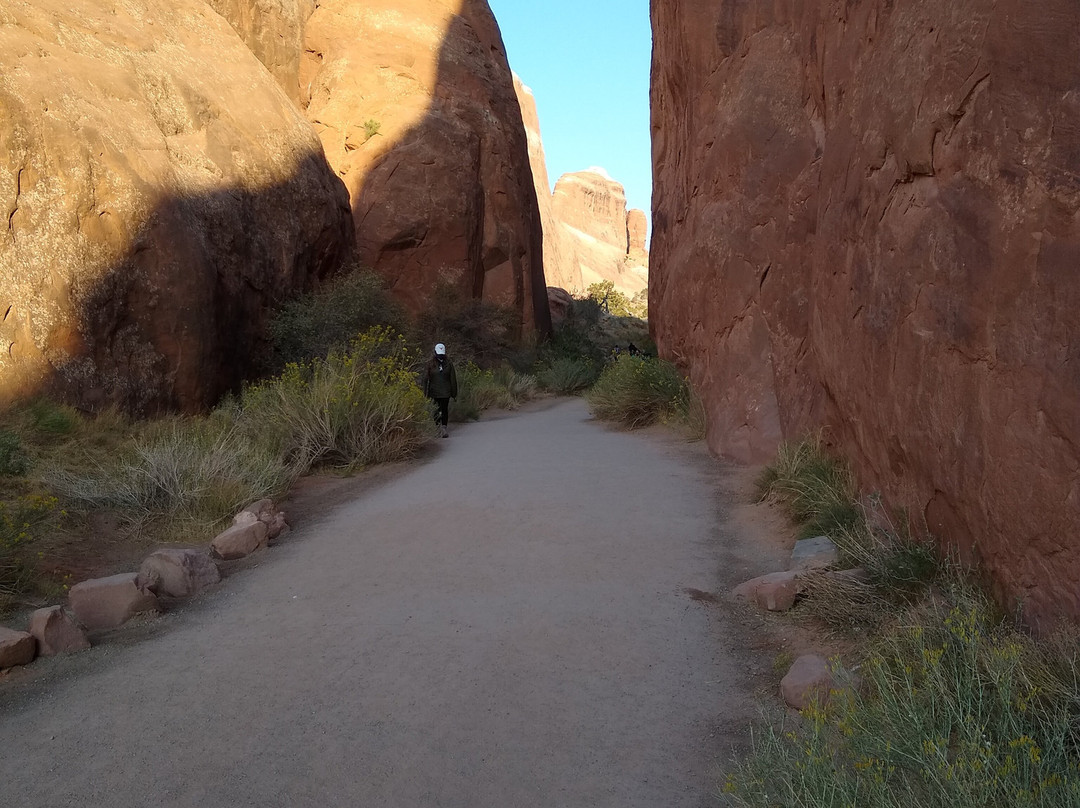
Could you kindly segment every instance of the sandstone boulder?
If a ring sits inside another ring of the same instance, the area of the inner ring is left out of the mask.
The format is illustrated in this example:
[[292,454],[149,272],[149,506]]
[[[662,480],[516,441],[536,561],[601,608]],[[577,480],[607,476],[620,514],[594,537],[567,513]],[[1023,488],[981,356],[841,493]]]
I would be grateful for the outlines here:
[[828,661],[821,656],[810,654],[799,657],[782,680],[780,686],[781,694],[786,704],[798,710],[804,709],[814,701],[823,704],[827,701],[834,686],[834,678]]
[[301,68],[301,100],[324,145],[328,159],[349,190],[361,261],[388,279],[391,290],[413,313],[422,310],[440,280],[454,284],[463,294],[514,308],[524,328],[550,331],[542,259],[542,232],[528,156],[528,143],[499,29],[484,0],[322,0],[306,23]]
[[548,287],[548,293],[549,307],[553,328],[557,329],[564,324],[573,311],[574,300],[570,294],[565,289],[553,287]]
[[216,555],[224,560],[235,560],[245,557],[267,545],[269,532],[267,525],[259,520],[248,524],[236,524],[219,534],[211,543],[211,548]]
[[767,611],[787,611],[793,606],[798,596],[804,590],[799,571],[787,571],[768,574],[752,579],[738,586],[732,593],[736,598],[746,600]]
[[271,499],[264,499],[247,506],[234,517],[234,525],[250,525],[260,521],[267,526],[267,540],[271,541],[277,538],[289,528],[286,514],[278,509]]
[[177,598],[186,598],[220,581],[220,573],[215,562],[205,551],[186,549],[158,549],[145,559],[139,569],[136,584],[139,588],[153,593],[158,596]]
[[797,541],[793,549],[789,569],[798,570],[825,569],[836,566],[839,562],[840,556],[839,551],[833,541],[826,536],[819,536]]
[[60,605],[35,610],[30,617],[29,632],[36,640],[38,652],[42,657],[76,652],[91,648],[84,632]]
[[1035,11],[1018,0],[935,3],[924,0],[870,0],[836,11],[836,4],[657,0],[651,6],[654,40],[651,98],[654,174],[650,304],[655,338],[663,356],[681,362],[705,402],[710,447],[731,459],[753,462],[768,458],[780,442],[825,425],[839,452],[851,459],[860,482],[938,536],[984,564],[1010,608],[1019,600],[1030,620],[1080,614],[1080,440],[1080,342],[1075,336],[1080,308],[1080,182],[1075,167],[1080,138],[1080,61],[1066,56],[1080,49],[1080,6],[1072,0],[1048,0]]
[[36,651],[36,641],[30,633],[16,631],[0,626],[0,669],[9,668],[15,666],[28,664],[33,661]]
[[75,585],[69,590],[69,603],[76,620],[89,631],[119,627],[137,614],[158,610],[158,601],[154,594],[137,586],[137,573],[125,573],[104,578],[88,580]]
[[352,254],[354,239],[346,192],[329,167],[311,127],[229,25],[202,0],[72,0],[66,3],[5,0],[0,17],[0,242],[0,403],[41,391],[57,393],[90,410],[114,403],[135,414],[175,407],[194,410],[206,407],[248,374],[261,347],[268,309],[334,270]]

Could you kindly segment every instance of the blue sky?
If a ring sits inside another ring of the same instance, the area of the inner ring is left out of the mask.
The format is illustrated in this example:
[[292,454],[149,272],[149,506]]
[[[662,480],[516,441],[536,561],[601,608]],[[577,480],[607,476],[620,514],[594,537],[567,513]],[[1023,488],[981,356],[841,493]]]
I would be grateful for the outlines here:
[[626,187],[629,206],[644,209],[651,219],[651,153],[649,123],[649,80],[651,41],[649,0],[488,0],[501,28],[511,67],[533,91],[536,99],[551,184],[565,173],[600,165]]

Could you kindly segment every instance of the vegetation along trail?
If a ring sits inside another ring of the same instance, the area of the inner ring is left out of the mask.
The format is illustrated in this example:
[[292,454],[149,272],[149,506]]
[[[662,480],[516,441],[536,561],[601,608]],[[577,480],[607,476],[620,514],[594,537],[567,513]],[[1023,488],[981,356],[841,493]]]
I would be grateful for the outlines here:
[[582,400],[561,400],[454,430],[428,461],[409,465],[323,515],[306,517],[286,540],[198,601],[129,637],[117,637],[32,681],[0,689],[0,802],[19,806],[439,806],[470,808],[518,806],[701,806],[714,804],[714,762],[728,757],[752,715],[753,671],[743,656],[732,654],[739,622],[723,619],[729,607],[701,597],[766,569],[770,562],[734,556],[724,506],[724,472],[699,445],[686,445],[666,431],[618,432],[590,419]]

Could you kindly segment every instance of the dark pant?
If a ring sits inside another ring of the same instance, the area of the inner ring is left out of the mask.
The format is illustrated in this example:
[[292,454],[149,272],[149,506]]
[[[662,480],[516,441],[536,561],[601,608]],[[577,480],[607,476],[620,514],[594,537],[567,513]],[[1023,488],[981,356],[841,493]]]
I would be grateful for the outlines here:
[[437,411],[435,415],[435,419],[436,423],[442,426],[446,426],[448,422],[448,416],[449,398],[434,398],[433,400],[437,406]]

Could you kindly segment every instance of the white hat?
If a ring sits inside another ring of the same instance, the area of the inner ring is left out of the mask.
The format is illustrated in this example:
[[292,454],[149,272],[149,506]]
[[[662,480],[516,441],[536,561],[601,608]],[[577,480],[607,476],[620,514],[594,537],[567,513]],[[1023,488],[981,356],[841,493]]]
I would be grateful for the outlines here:
[[445,344],[439,343],[435,345],[434,352],[438,355],[445,355],[446,351]]

